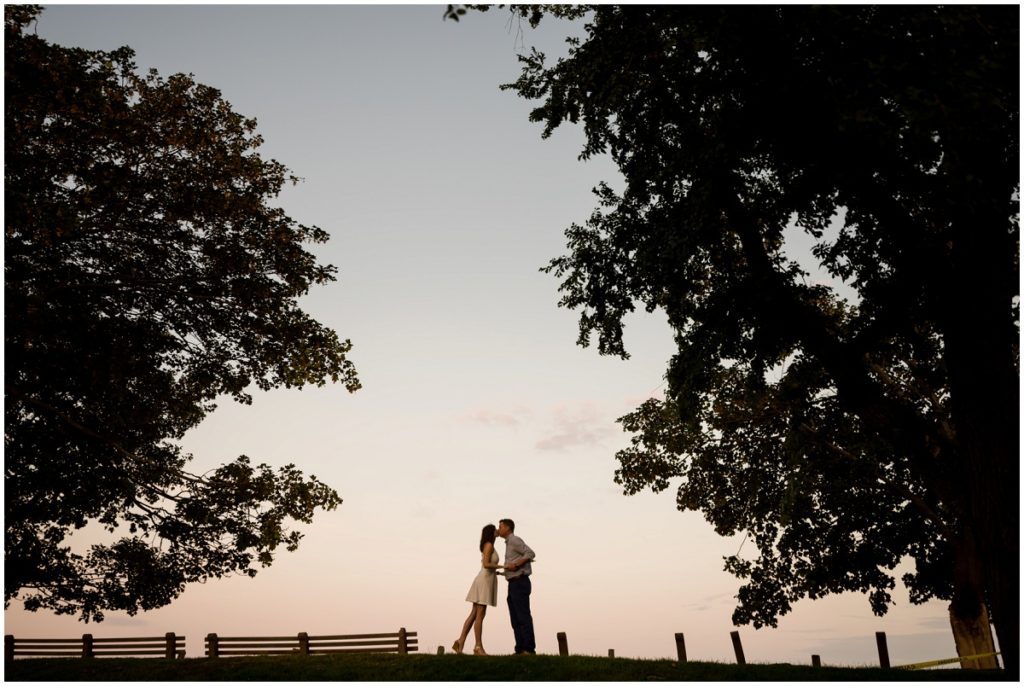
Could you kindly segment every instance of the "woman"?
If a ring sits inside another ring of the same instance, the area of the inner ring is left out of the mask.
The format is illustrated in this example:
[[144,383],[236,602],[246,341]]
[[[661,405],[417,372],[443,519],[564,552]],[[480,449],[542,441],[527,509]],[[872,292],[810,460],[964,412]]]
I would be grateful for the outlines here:
[[455,653],[461,654],[471,626],[473,628],[476,644],[473,650],[473,655],[486,655],[482,645],[482,627],[487,605],[497,606],[497,569],[504,567],[498,564],[499,557],[494,547],[496,528],[492,523],[482,528],[480,545],[481,557],[481,569],[471,586],[466,598],[467,602],[472,603],[472,609],[464,624],[461,635],[452,648]]

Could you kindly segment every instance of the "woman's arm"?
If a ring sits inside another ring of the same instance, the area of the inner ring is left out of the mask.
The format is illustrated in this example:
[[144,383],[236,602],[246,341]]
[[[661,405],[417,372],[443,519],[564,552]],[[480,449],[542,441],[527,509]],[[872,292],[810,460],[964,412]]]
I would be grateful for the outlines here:
[[493,544],[488,542],[484,546],[482,553],[482,567],[489,569],[499,569],[503,568],[503,565],[490,563],[491,554],[494,549]]

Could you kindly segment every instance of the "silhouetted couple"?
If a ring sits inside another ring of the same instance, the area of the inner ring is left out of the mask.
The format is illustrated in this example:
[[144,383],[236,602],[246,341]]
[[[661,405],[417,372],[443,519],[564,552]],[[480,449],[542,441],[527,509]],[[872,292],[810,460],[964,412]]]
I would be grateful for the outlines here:
[[[491,523],[482,528],[480,545],[481,557],[481,569],[470,588],[465,601],[472,603],[472,609],[464,624],[460,637],[453,645],[453,651],[461,655],[470,630],[474,631],[475,640],[474,655],[486,655],[482,643],[482,628],[487,606],[497,606],[497,576],[502,573],[508,583],[507,600],[510,618],[515,638],[515,655],[535,654],[535,639],[530,605],[532,562],[535,558],[534,551],[520,538],[514,534],[515,524],[511,519],[501,519],[497,528]],[[499,556],[494,546],[496,535],[505,539],[505,564],[498,564]]]

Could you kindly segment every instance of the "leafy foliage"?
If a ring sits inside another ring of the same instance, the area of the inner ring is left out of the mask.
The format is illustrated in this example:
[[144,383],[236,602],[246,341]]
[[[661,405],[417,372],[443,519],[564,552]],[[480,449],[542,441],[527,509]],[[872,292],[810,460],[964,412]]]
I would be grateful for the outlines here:
[[[320,264],[302,245],[328,240],[323,229],[299,224],[269,202],[285,184],[297,181],[280,162],[260,158],[256,122],[234,112],[218,91],[183,75],[138,74],[129,48],[104,53],[53,45],[25,31],[41,8],[5,6],[5,266],[5,602],[22,593],[27,609],[45,608],[101,621],[105,610],[135,611],[167,605],[187,583],[238,572],[255,575],[254,564],[269,565],[278,546],[294,551],[301,535],[284,527],[286,518],[309,523],[315,508],[334,509],[341,501],[335,491],[289,465],[276,471],[243,457],[201,477],[185,471],[191,457],[172,442],[200,422],[222,393],[248,404],[251,383],[262,389],[341,382],[352,392],[360,385],[347,355],[352,344],[305,314],[296,302],[312,285],[332,282],[335,268]],[[131,535],[77,554],[64,539],[90,522]]]
[[[563,19],[577,19],[586,15],[590,10],[589,6],[558,4],[549,4],[543,5],[532,4],[528,5],[510,5],[510,12],[514,15],[527,19],[531,27],[536,28],[545,14]],[[466,14],[468,8],[478,11],[485,12],[494,6],[477,4],[464,6],[448,4],[443,16],[444,20],[451,19],[458,22],[460,18]],[[498,4],[497,8],[504,8],[505,4]]]
[[[1019,138],[1016,9],[993,7],[622,7],[593,5],[583,40],[568,39],[570,55],[549,66],[538,50],[520,57],[523,74],[505,87],[539,103],[529,118],[544,125],[545,138],[564,122],[582,123],[587,139],[581,158],[609,153],[624,177],[625,189],[595,188],[599,205],[587,222],[567,229],[569,252],[545,267],[561,279],[561,306],[580,309],[580,345],[596,335],[599,352],[626,357],[622,319],[638,305],[665,311],[679,347],[668,368],[666,401],[651,400],[619,421],[635,437],[620,454],[616,480],[629,493],[678,485],[679,509],[701,511],[722,535],[748,531],[759,551],[756,559],[728,558],[725,567],[743,580],[734,621],[774,626],[796,599],[849,590],[868,592],[876,614],[890,605],[894,565],[909,555],[917,568],[904,577],[915,602],[958,593],[954,560],[984,567],[984,591],[1008,632],[1000,644],[1016,646],[1019,524],[1005,514],[1017,508],[1017,349]],[[784,251],[788,225],[808,234],[822,268],[857,291],[854,303],[814,281]]]

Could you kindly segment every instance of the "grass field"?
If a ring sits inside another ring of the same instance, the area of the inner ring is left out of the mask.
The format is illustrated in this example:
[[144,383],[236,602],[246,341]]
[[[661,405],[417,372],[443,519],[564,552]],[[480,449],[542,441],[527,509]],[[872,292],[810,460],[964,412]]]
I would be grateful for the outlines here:
[[706,662],[679,663],[675,661],[576,656],[489,656],[361,654],[354,655],[238,657],[213,659],[201,658],[178,660],[107,658],[98,659],[64,658],[28,659],[5,662],[5,681],[389,681],[806,681],[895,681],[1006,680],[1003,671],[931,670],[923,671],[884,670],[876,668],[853,668],[796,666],[787,664],[755,664],[741,665]]

